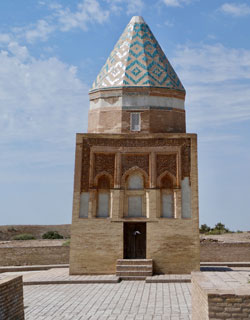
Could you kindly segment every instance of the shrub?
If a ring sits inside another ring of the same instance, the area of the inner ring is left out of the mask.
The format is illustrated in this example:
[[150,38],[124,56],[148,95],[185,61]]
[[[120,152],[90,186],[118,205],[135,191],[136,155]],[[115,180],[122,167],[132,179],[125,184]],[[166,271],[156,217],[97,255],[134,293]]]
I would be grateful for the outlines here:
[[6,230],[9,232],[17,232],[19,230],[15,229],[17,228],[11,227]]
[[220,222],[216,224],[214,228],[216,230],[218,230],[222,232],[222,233],[226,233],[229,232],[229,229],[225,228],[225,225]]
[[63,236],[61,235],[56,231],[49,231],[45,233],[44,233],[42,237],[44,239],[63,239]]
[[70,239],[69,239],[65,241],[62,245],[63,246],[70,246]]
[[31,234],[20,234],[15,236],[12,238],[15,240],[33,240],[36,238]]
[[200,233],[206,233],[210,231],[212,229],[210,227],[205,224],[202,224],[200,228]]
[[224,231],[216,229],[212,229],[207,233],[205,234],[210,235],[219,235],[225,233]]
[[211,228],[205,224],[201,225],[200,229],[200,233],[210,235],[217,235],[227,233],[233,233],[233,231],[230,231],[227,227],[226,229],[225,225],[220,222],[216,224],[214,228]]

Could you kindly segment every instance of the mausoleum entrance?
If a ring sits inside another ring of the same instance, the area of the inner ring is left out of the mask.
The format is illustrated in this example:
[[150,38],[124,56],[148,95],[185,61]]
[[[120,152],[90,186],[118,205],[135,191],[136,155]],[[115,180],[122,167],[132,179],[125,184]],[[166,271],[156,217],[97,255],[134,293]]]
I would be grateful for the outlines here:
[[146,223],[137,223],[127,222],[129,223],[124,223],[124,259],[146,259]]

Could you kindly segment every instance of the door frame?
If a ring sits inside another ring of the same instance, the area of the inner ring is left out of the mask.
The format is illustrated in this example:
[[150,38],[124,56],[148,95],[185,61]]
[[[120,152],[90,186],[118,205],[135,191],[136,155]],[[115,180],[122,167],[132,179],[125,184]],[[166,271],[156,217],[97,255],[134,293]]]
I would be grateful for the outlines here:
[[[126,259],[146,259],[147,255],[147,222],[134,221],[132,222],[124,222],[123,225],[123,258]],[[139,228],[140,225],[143,226],[145,234],[144,233],[142,253],[141,257],[136,257],[136,239],[135,237],[133,241],[129,241],[126,237],[128,236],[128,230],[125,228],[129,225],[132,232],[133,226],[132,228],[133,224],[135,229]],[[134,245],[134,248],[130,247]],[[134,253],[130,253],[134,251]]]

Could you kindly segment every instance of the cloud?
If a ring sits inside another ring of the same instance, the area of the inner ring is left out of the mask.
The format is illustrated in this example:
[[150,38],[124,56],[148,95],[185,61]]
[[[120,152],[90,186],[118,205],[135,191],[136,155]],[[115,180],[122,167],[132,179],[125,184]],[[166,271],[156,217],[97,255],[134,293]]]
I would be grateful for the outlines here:
[[[46,148],[50,149],[54,159],[56,156],[54,150],[72,148],[74,144],[74,136],[77,131],[83,131],[86,127],[86,117],[84,123],[84,113],[86,115],[88,108],[88,88],[77,76],[77,68],[67,64],[54,57],[44,60],[40,59],[36,59],[30,55],[27,49],[17,43],[10,43],[8,47],[0,52],[0,103],[1,115],[0,120],[1,142],[1,150],[8,150],[8,157],[17,152],[18,148],[22,149],[24,145],[28,146],[29,151],[26,158],[27,163],[37,161],[37,156],[35,156],[38,150],[30,148],[30,144],[46,144]],[[65,161],[62,150],[57,155],[58,164]],[[50,157],[44,155],[39,161],[50,163]],[[14,146],[11,152],[10,145]],[[3,151],[2,157],[7,153]],[[4,165],[8,165],[7,161]]]
[[[50,15],[47,16],[42,19],[38,20],[37,22],[24,27],[12,28],[14,38],[21,39],[25,39],[28,43],[32,43],[38,40],[40,41],[44,41],[48,40],[49,36],[53,33],[59,30],[65,32],[67,32],[75,28],[79,28],[84,31],[88,30],[90,24],[99,23],[97,24],[102,24],[108,20],[109,16],[109,11],[102,8],[97,0],[83,0],[78,3],[76,10],[72,10],[68,7],[64,7],[60,4],[56,3],[49,3],[48,7],[50,11]],[[8,37],[11,35],[0,35],[0,43],[4,41],[9,42]],[[42,2],[42,6],[46,4]]]
[[25,32],[25,37],[28,42],[33,42],[38,39],[44,41],[48,39],[49,34],[50,34],[55,30],[55,26],[51,25],[45,20],[41,19],[32,27],[33,26],[29,26],[27,30]]
[[127,15],[139,15],[143,11],[144,5],[144,1],[142,0],[136,0],[138,1],[130,0],[106,0],[107,4],[108,2],[109,11],[115,14],[120,14],[124,12],[126,12]]
[[225,3],[220,7],[220,11],[224,12],[223,13],[231,15],[231,16],[238,17],[250,15],[250,6],[245,3]]
[[144,5],[143,1],[141,0],[133,1],[135,0],[127,0],[127,15],[136,14],[138,15],[139,14],[142,12]]
[[8,43],[8,49],[10,53],[18,59],[18,60],[23,61],[27,60],[29,58],[29,54],[28,50],[26,46],[21,46],[15,41]]
[[1,44],[5,44],[11,41],[11,38],[9,34],[0,34],[0,44],[3,43]]
[[163,0],[163,2],[166,6],[175,7],[180,7],[186,4],[188,4],[192,2],[192,0]]
[[186,108],[188,117],[187,124],[196,130],[210,127],[228,125],[232,123],[237,123],[250,120],[250,110],[249,106],[250,96],[250,50],[227,48],[221,44],[211,45],[205,45],[201,45],[185,46],[181,46],[177,49],[173,63],[187,91]]
[[60,7],[56,9],[56,15],[58,19],[59,27],[61,31],[68,31],[74,28],[79,28],[83,30],[88,30],[88,23],[94,23],[96,22],[100,24],[104,23],[109,17],[109,11],[102,8],[97,0],[85,0],[77,5],[77,10],[73,12],[68,8],[64,8]]

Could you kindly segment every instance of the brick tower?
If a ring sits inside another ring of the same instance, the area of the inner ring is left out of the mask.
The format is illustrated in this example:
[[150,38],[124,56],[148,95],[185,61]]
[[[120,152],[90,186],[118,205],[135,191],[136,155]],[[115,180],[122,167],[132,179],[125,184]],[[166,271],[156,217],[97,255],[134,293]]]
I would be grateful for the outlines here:
[[197,169],[197,134],[186,134],[185,113],[184,105],[185,99],[185,90],[178,77],[142,16],[132,18],[97,77],[89,93],[90,104],[87,134],[76,134],[76,148],[73,211],[71,235],[70,260],[70,274],[111,274],[116,272],[116,263],[124,264],[122,259],[126,259],[126,264],[144,259],[153,260],[154,273],[189,273],[193,270],[199,270],[198,184]]

